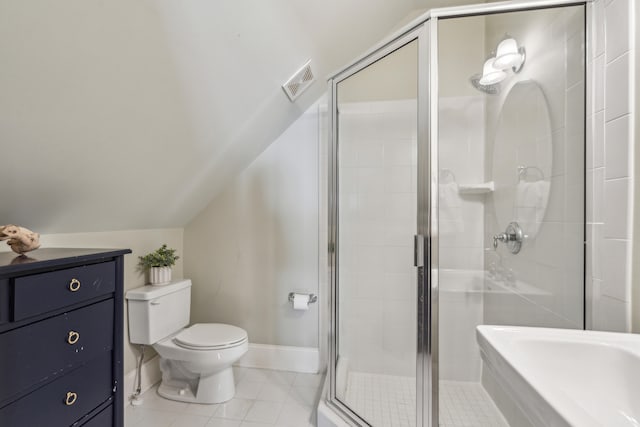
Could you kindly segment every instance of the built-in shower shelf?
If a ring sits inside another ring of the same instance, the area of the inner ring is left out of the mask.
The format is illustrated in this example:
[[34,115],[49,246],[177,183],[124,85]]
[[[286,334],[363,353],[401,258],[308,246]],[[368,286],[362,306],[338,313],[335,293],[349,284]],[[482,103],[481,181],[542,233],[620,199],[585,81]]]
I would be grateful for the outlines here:
[[489,193],[494,191],[494,181],[487,182],[478,184],[462,184],[458,186],[459,194],[484,194]]

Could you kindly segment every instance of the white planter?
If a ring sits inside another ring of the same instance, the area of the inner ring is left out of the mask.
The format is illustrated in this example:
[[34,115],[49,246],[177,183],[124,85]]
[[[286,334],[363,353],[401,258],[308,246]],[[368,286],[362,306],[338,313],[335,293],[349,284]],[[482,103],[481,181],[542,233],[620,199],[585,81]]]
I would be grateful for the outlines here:
[[168,267],[151,267],[149,271],[150,284],[158,286],[161,285],[166,285],[170,283],[171,279],[171,267]]

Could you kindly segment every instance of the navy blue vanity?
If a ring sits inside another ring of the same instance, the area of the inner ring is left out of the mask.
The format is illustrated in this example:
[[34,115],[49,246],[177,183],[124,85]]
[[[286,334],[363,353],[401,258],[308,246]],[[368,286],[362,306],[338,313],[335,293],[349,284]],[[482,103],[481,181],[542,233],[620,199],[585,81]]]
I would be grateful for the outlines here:
[[22,257],[12,253],[0,253],[0,427],[74,426],[97,427],[123,426],[123,256],[131,250],[97,249],[39,249]]

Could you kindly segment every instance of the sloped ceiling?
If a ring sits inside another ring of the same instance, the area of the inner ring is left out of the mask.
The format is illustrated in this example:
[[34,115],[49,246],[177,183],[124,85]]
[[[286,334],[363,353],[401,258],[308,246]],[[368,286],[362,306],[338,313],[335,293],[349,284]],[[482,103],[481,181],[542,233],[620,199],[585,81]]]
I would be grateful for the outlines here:
[[[325,77],[374,44],[413,10],[429,7],[428,1],[412,0],[180,0],[91,0],[39,1],[5,0],[0,5],[0,223],[17,223],[44,233],[174,227],[185,226],[237,172],[247,165],[294,120],[326,90]],[[308,59],[312,59],[318,81],[294,103],[290,103],[279,86]]]

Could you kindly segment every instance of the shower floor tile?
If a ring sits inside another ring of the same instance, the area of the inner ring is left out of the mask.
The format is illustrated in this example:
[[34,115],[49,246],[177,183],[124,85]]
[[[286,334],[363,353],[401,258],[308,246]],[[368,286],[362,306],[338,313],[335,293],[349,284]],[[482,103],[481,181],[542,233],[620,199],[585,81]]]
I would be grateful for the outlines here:
[[507,427],[509,426],[499,410],[480,383],[448,381],[440,381],[440,426],[445,427]]
[[[345,401],[351,409],[365,418],[373,427],[415,427],[416,406],[415,381],[413,377],[407,377],[357,372],[350,372],[347,381]],[[440,381],[440,427],[508,427],[509,425],[484,389],[479,383],[446,381]]]
[[345,400],[354,411],[362,416],[373,426],[380,427],[415,427],[416,402],[415,391],[415,378],[358,372],[350,372],[348,376]]

